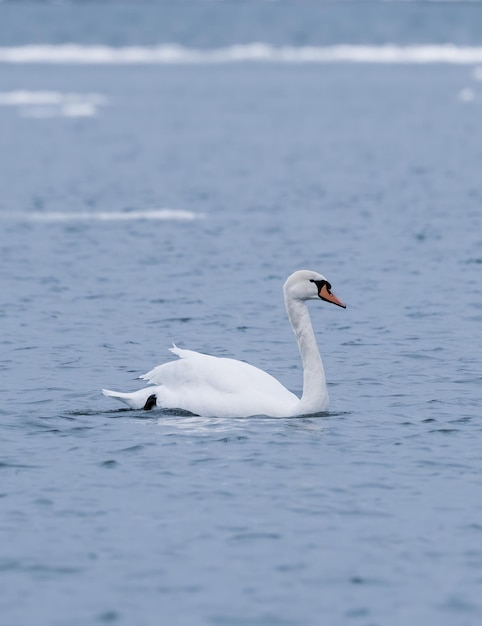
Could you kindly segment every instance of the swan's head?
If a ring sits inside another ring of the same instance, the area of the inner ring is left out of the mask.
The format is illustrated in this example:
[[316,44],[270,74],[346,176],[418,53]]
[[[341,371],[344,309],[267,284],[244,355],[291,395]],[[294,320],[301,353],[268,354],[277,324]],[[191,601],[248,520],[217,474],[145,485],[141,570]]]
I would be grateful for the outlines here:
[[320,299],[337,305],[343,308],[347,307],[331,292],[331,285],[324,276],[316,272],[308,270],[299,270],[289,276],[284,285],[284,292],[286,298],[303,301],[311,299]]

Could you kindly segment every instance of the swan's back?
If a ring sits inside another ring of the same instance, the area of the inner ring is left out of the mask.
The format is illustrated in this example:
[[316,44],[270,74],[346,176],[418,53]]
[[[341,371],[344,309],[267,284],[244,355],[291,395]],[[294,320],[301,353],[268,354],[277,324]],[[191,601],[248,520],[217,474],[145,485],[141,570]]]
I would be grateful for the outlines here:
[[166,408],[179,408],[196,413],[226,417],[262,414],[273,416],[285,416],[291,414],[299,399],[272,376],[262,370],[247,363],[229,358],[217,357],[175,347],[170,350],[180,358],[158,366],[141,377],[156,386],[155,392],[158,397],[158,404]]

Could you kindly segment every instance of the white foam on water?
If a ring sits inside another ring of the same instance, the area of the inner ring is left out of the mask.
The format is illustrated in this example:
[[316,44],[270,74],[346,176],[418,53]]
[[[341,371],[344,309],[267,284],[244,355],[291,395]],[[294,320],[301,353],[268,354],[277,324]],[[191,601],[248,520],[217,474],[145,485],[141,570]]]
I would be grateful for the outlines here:
[[164,209],[158,209],[156,210],[122,211],[98,212],[31,212],[15,214],[11,213],[6,213],[0,214],[0,218],[16,221],[23,221],[45,223],[72,222],[134,221],[143,220],[168,221],[192,221],[204,218],[203,214],[184,210]]
[[391,44],[374,46],[366,45],[305,46],[298,47],[288,46],[278,47],[263,43],[253,43],[214,49],[201,49],[189,48],[174,44],[169,44],[150,47],[135,46],[123,47],[112,47],[100,45],[82,45],[76,44],[54,45],[31,45],[12,47],[0,47],[0,63],[23,64],[28,63],[63,64],[127,65],[146,64],[174,65],[179,64],[215,64],[249,62],[292,63],[366,63],[397,64],[428,64],[432,63],[469,64],[482,63],[482,46],[458,46],[453,44],[433,45],[413,45],[403,46]]
[[103,95],[96,93],[67,93],[52,91],[40,91],[19,90],[7,92],[0,92],[0,106],[9,107],[15,107],[21,116],[39,118],[66,117],[94,117],[97,113],[99,107],[107,105],[108,101]]

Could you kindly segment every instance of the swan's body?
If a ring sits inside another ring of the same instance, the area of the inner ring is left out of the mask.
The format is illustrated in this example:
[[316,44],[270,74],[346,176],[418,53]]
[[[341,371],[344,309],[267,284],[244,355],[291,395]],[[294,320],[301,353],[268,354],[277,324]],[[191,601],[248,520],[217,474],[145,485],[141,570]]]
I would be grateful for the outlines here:
[[260,369],[244,362],[228,358],[221,358],[175,347],[170,350],[180,359],[160,365],[141,377],[152,385],[135,392],[126,393],[103,390],[104,395],[115,397],[133,409],[149,409],[155,406],[166,409],[181,409],[196,414],[215,417],[245,417],[255,415],[278,417],[296,416],[325,411],[329,405],[324,371],[305,300],[320,298],[345,307],[331,292],[331,286],[321,274],[301,269],[290,276],[284,286],[284,293],[286,309],[298,343],[303,366],[303,393],[301,399],[284,387],[277,379]]

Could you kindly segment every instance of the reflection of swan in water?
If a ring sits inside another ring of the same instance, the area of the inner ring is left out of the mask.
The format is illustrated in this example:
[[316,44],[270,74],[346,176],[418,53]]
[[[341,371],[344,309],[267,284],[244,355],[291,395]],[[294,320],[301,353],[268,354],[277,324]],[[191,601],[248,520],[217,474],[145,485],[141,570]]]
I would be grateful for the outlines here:
[[180,349],[174,346],[171,350],[180,359],[160,365],[141,377],[152,385],[134,392],[128,393],[103,390],[104,395],[119,399],[133,409],[150,409],[155,406],[166,409],[181,409],[199,415],[218,417],[243,417],[257,415],[280,417],[303,415],[325,411],[328,406],[328,395],[322,361],[318,349],[309,314],[305,301],[311,299],[324,300],[345,308],[344,304],[331,292],[331,285],[321,274],[306,270],[301,270],[292,274],[284,285],[284,296],[287,313],[297,339],[303,366],[303,393],[300,399],[269,374],[258,368],[244,362],[228,358],[220,358],[189,350]]

